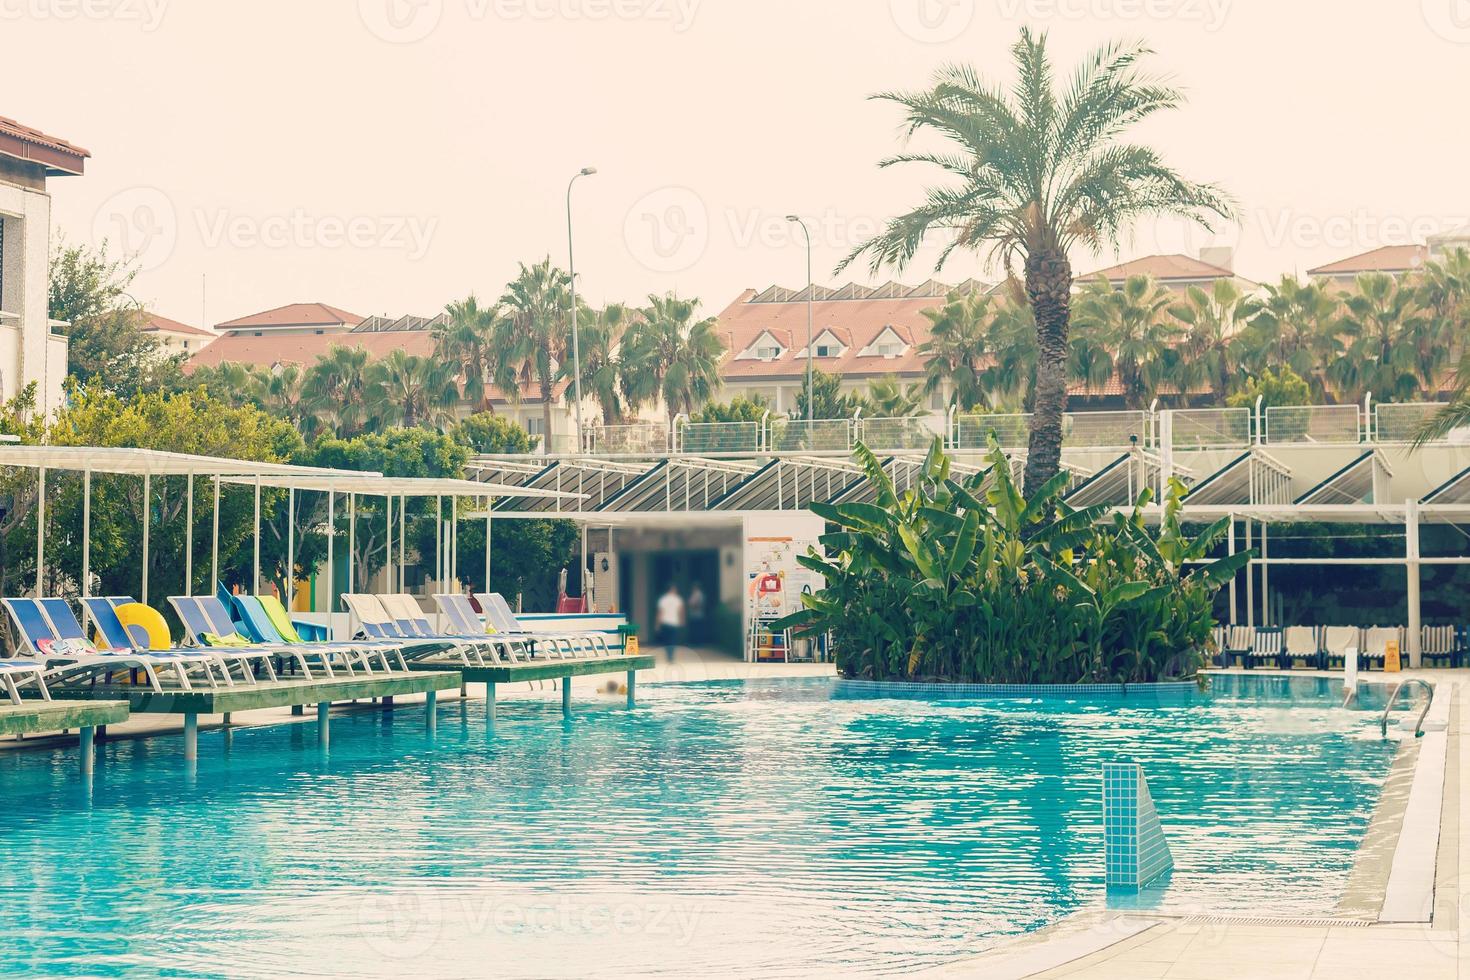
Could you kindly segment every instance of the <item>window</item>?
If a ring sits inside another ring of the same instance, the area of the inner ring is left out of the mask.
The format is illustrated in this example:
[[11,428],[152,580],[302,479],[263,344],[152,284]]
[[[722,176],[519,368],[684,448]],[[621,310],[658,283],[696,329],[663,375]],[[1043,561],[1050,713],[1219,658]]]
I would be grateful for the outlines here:
[[189,348],[189,341],[183,339],[182,344],[183,350],[187,351]]
[[532,416],[527,418],[525,427],[528,434],[532,436],[539,436],[544,435],[544,418],[540,416]]
[[830,345],[820,344],[815,347],[815,356],[823,358],[834,357],[838,356],[838,349]]
[[884,343],[878,345],[877,350],[879,356],[886,358],[895,358],[899,356],[901,352],[901,345],[894,343]]
[[756,355],[758,359],[770,361],[777,358],[780,353],[779,347],[768,345],[764,345],[756,348]]

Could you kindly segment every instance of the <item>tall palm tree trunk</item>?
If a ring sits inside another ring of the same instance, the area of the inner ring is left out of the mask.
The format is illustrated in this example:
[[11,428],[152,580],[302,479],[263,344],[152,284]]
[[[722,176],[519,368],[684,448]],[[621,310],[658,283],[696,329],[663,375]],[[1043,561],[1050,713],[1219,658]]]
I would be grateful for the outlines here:
[[1036,494],[1045,483],[1059,471],[1063,424],[1067,395],[1071,289],[1073,284],[1072,270],[1065,254],[1054,250],[1039,250],[1026,258],[1025,286],[1035,320],[1039,347],[1032,414],[1024,479],[1024,491],[1028,496]]
[[552,383],[544,379],[540,382],[543,410],[543,451],[549,452],[553,451],[552,438],[552,421],[553,415],[552,392]]

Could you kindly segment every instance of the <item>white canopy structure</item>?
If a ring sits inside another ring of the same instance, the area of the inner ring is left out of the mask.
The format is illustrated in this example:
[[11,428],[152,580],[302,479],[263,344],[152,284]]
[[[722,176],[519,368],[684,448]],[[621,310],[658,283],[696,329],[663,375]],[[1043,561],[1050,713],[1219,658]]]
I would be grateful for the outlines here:
[[[292,517],[288,539],[288,564],[294,564],[294,517],[295,491],[302,489],[328,492],[330,513],[334,513],[335,493],[347,493],[350,508],[359,494],[402,499],[410,496],[463,498],[482,498],[486,511],[496,497],[577,498],[578,494],[452,479],[384,477],[381,473],[205,456],[140,448],[0,444],[0,466],[37,470],[37,595],[44,590],[46,531],[46,480],[48,471],[59,470],[82,474],[83,529],[80,586],[85,597],[91,587],[91,503],[93,474],[140,476],[144,487],[141,526],[142,563],[139,596],[145,604],[149,599],[150,503],[153,477],[183,476],[187,479],[186,506],[185,580],[188,591],[193,589],[194,478],[214,479],[214,506],[212,520],[212,581],[218,581],[220,496],[222,484],[255,486],[254,577],[260,579],[261,489],[268,486],[288,489]],[[399,578],[403,569],[401,524]],[[329,543],[328,560],[330,577],[333,548]],[[447,568],[445,554],[440,555],[441,569]],[[329,542],[333,537],[329,518]]]

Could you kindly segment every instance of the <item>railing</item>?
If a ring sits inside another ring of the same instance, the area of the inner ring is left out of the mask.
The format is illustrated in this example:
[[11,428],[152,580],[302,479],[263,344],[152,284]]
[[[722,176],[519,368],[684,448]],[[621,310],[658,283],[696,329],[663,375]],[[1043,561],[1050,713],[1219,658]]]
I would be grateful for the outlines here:
[[1360,406],[1353,404],[1341,405],[1295,406],[1272,406],[1265,409],[1264,441],[1271,443],[1317,443],[1328,444],[1357,443],[1363,441]]
[[594,427],[588,430],[590,447],[589,451],[594,454],[635,453],[664,453],[670,448],[669,429],[661,423],[648,422]]
[[855,444],[854,433],[854,419],[807,420],[803,419],[770,420],[767,431],[768,448],[774,452],[831,451],[850,451]]
[[1412,442],[1424,424],[1446,406],[1442,403],[1383,403],[1375,407],[1374,436],[1378,442]]
[[1171,411],[1172,443],[1173,449],[1244,448],[1250,444],[1252,433],[1252,409],[1243,408],[1190,409]]
[[762,451],[765,447],[764,422],[685,422],[675,428],[675,447],[678,452],[690,453]]
[[[923,452],[938,435],[949,450],[984,451],[992,438],[1006,451],[1025,451],[1029,441],[1031,415],[1023,413],[959,414],[883,418],[804,419],[768,416],[756,422],[692,422],[681,415],[671,430],[659,421],[590,428],[584,451],[596,454],[659,455],[670,451],[689,454],[739,453],[850,453],[859,440],[877,452]],[[1346,444],[1412,441],[1422,424],[1443,406],[1429,403],[1372,404],[1370,396],[1363,404],[1082,412],[1065,414],[1063,424],[1063,447],[1077,450],[1122,451],[1136,448],[1160,452],[1167,440],[1174,451],[1242,449],[1253,444]],[[574,452],[573,437],[558,437],[550,452]]]

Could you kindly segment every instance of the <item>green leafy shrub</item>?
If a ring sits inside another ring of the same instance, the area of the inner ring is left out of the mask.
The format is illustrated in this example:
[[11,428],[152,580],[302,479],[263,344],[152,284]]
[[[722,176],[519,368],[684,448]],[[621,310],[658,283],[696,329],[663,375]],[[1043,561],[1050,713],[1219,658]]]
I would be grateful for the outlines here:
[[1152,498],[1146,490],[1130,513],[1108,516],[1106,505],[1076,510],[1062,502],[1068,475],[1061,472],[1028,502],[1017,488],[1004,453],[992,445],[988,468],[961,481],[950,477],[950,461],[936,439],[912,488],[900,495],[877,458],[862,444],[855,452],[874,493],[875,503],[811,504],[811,510],[836,527],[820,539],[827,558],[814,551],[798,560],[826,578],[824,588],[804,599],[805,608],[776,625],[831,633],[838,672],[852,678],[1011,683],[1142,682],[1196,675],[1210,640],[1213,595],[1250,558],[1249,552],[1210,562],[1206,556],[1229,524],[1223,519],[1192,540],[1183,533],[1178,518],[1186,488],[1172,482],[1157,529],[1147,526],[1142,512]]

